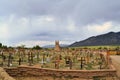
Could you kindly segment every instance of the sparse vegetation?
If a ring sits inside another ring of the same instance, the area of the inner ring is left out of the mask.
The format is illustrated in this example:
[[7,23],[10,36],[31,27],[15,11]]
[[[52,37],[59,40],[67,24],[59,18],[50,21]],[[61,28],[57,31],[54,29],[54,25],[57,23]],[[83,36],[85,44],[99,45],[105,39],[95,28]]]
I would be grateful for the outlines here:
[[[37,45],[32,48],[27,48],[24,46],[22,46],[18,48],[9,48],[11,47],[5,48],[1,48],[0,61],[0,66],[5,67],[17,67],[21,65],[26,65],[31,66],[38,65],[39,67],[46,68],[50,68],[62,70],[66,69],[77,70],[91,70],[104,69],[108,69],[106,62],[103,57],[101,59],[100,53],[103,51],[111,50],[110,54],[115,54],[119,55],[119,46],[90,46],[78,47],[66,48],[62,48],[62,50],[58,52],[54,51],[55,50],[51,48],[47,49],[44,49],[42,48],[38,45]],[[17,80],[51,80],[70,80],[75,78],[70,75],[69,75],[65,77],[59,77],[52,75],[54,76],[48,76],[46,77],[42,76],[38,78],[39,77],[30,77],[32,78],[26,77],[16,77]],[[78,79],[79,80],[81,78],[77,78],[76,80]],[[97,80],[97,78],[93,78],[96,80]],[[112,52],[112,51],[116,51],[114,52]],[[99,77],[98,79],[100,80]]]

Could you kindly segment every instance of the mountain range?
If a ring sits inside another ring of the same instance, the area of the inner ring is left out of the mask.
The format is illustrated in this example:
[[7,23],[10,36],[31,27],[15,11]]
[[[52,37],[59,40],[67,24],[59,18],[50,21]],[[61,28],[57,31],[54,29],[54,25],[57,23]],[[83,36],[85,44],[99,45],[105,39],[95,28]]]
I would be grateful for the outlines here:
[[120,32],[110,32],[108,33],[96,36],[93,36],[81,41],[73,43],[74,44],[69,45],[69,47],[73,47],[86,46],[95,46],[108,45],[120,45]]

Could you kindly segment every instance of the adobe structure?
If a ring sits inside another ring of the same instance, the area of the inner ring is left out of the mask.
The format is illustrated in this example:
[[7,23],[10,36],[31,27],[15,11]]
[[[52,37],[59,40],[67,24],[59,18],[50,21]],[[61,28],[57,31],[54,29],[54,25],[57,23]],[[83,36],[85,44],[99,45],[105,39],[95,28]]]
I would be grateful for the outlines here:
[[54,47],[55,51],[60,51],[61,49],[59,43],[59,41],[55,41],[55,49]]

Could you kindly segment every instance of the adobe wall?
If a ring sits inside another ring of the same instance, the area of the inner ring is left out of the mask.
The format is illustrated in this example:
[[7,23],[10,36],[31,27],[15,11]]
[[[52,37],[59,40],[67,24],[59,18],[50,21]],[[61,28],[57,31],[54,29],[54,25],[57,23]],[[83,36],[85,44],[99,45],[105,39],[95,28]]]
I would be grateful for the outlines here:
[[0,66],[0,80],[16,80],[10,76],[8,75],[10,74],[6,73],[6,71],[2,68]]
[[111,65],[112,69],[100,70],[66,70],[52,69],[47,69],[43,68],[45,69],[41,68],[29,67],[25,66],[27,67],[23,67],[11,68],[5,68],[6,72],[13,77],[32,77],[47,76],[59,76],[57,77],[62,76],[68,77],[67,76],[75,77],[86,78],[96,76],[116,76],[116,71],[113,66],[112,67]]

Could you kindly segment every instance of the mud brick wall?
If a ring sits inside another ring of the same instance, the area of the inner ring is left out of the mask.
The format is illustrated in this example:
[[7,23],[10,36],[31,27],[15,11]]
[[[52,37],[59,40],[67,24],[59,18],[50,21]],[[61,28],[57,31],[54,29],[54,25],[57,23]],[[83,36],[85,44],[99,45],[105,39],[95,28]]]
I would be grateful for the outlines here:
[[10,76],[8,75],[10,74],[6,73],[6,71],[2,68],[0,66],[0,80],[16,80]]
[[16,77],[32,77],[47,76],[59,76],[57,77],[62,76],[68,77],[66,76],[77,77],[82,77],[86,78],[86,77],[101,76],[115,76],[116,75],[116,71],[113,67],[113,69],[103,70],[66,70],[52,69],[39,68],[31,67],[19,67],[15,68],[5,68],[6,72],[11,76]]

